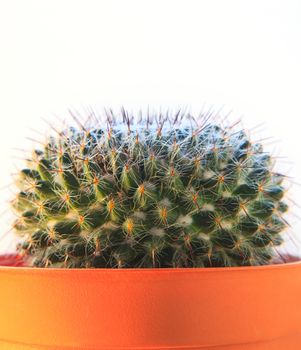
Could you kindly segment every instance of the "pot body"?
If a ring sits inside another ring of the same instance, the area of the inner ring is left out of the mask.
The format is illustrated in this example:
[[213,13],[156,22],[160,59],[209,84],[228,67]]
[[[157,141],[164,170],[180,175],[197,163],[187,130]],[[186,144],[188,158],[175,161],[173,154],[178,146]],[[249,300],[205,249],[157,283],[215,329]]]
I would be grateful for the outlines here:
[[24,349],[67,350],[74,349],[97,350],[176,350],[301,350],[301,262],[293,263],[254,267],[222,268],[137,269],[49,269],[0,266],[0,349],[19,350]]

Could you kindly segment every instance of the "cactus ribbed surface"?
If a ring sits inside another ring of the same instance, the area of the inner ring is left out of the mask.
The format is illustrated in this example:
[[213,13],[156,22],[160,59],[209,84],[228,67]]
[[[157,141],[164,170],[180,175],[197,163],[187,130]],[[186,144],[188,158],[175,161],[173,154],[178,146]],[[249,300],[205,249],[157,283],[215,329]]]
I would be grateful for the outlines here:
[[261,144],[251,142],[246,132],[230,126],[222,127],[219,123],[200,118],[189,124],[192,119],[185,115],[149,117],[142,118],[137,122],[132,122],[124,110],[123,120],[116,122],[111,118],[80,127],[69,127],[56,135],[48,138],[43,149],[35,150],[26,168],[21,171],[18,180],[19,193],[13,201],[13,206],[18,215],[14,225],[15,230],[24,239],[18,248],[22,253],[32,258],[32,265],[39,267],[94,268],[212,267],[256,265],[268,264],[273,257],[274,247],[282,243],[281,234],[287,226],[283,216],[288,206],[282,201],[285,190],[282,184],[284,176],[273,171],[274,160],[264,151]]

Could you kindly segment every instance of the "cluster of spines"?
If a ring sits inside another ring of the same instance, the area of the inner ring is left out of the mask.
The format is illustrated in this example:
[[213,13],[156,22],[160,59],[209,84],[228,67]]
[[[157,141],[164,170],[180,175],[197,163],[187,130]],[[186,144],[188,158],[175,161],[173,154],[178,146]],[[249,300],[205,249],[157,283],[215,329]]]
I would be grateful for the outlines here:
[[148,118],[143,125],[133,123],[127,118],[117,124],[109,120],[108,127],[97,126],[76,128],[71,127],[48,139],[43,150],[35,150],[26,168],[21,171],[18,181],[20,191],[13,201],[18,217],[14,225],[15,229],[25,239],[19,249],[25,254],[32,257],[33,265],[43,267],[198,267],[256,265],[269,263],[274,253],[273,247],[282,243],[281,233],[287,227],[283,215],[288,206],[282,200],[285,190],[282,184],[284,176],[273,172],[273,160],[258,143],[253,144],[243,130],[234,131],[232,127],[224,127],[201,119],[196,127],[188,127],[184,117],[180,119],[176,116],[171,122],[161,121],[150,125]]

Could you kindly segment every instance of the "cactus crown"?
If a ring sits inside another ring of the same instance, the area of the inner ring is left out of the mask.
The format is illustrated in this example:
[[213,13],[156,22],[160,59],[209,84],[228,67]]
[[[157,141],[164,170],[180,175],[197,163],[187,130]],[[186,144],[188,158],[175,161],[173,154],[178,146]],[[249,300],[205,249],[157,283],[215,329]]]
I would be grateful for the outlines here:
[[284,176],[273,171],[274,162],[269,154],[264,152],[261,144],[252,143],[244,130],[234,130],[233,126],[223,126],[204,117],[195,119],[179,112],[175,116],[161,115],[156,118],[145,117],[134,123],[123,109],[123,119],[117,122],[111,113],[106,120],[91,121],[89,126],[69,127],[56,135],[48,138],[43,149],[35,150],[26,168],[21,171],[17,181],[19,192],[12,203],[18,217],[14,224],[15,231],[24,239],[17,247],[21,253],[31,258],[31,264],[38,267],[97,268],[198,267],[257,265],[267,264],[273,258],[274,247],[282,243],[281,232],[287,227],[283,215],[288,206],[282,200],[285,190],[282,184]]

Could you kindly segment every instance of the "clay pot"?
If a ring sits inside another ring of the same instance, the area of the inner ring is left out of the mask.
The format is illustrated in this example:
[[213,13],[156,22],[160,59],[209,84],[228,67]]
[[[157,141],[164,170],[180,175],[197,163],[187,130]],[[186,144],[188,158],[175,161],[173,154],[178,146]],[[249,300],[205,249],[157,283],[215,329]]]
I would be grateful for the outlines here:
[[[301,350],[301,261],[292,263],[253,267],[222,268],[134,269],[49,269],[14,266],[0,266],[0,349],[11,350],[29,349],[58,350],[84,349],[89,350],[172,350]],[[11,265],[15,263],[11,256]]]

